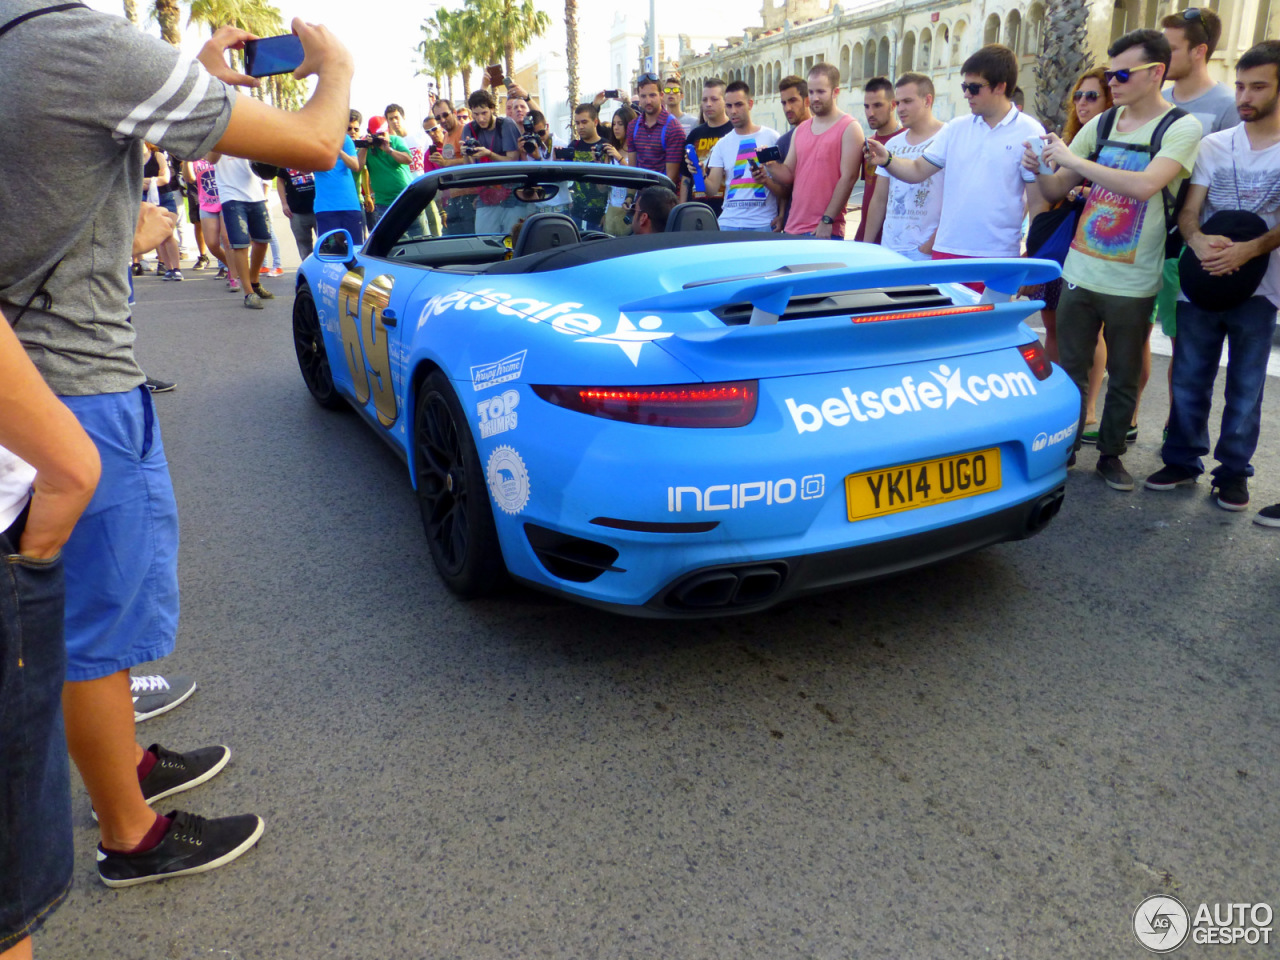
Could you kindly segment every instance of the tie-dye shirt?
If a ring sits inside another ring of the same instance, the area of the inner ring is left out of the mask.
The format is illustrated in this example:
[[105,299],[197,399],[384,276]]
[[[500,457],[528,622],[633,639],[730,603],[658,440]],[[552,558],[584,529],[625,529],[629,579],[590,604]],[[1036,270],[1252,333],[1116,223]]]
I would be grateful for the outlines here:
[[744,135],[732,130],[718,141],[712,150],[708,164],[709,169],[721,168],[724,172],[725,193],[718,224],[723,228],[769,231],[771,222],[777,214],[777,200],[765,185],[755,183],[750,165],[758,149],[776,145],[780,135],[770,128],[761,127],[754,132]]
[[[1165,221],[1162,196],[1159,192],[1144,203],[1095,184],[1092,188],[1063,268],[1064,280],[1095,292],[1116,296],[1141,297],[1154,296],[1161,288],[1165,243]],[[1193,173],[1202,130],[1199,121],[1189,115],[1174,122],[1164,133],[1157,158],[1175,159],[1183,168],[1167,187],[1175,197],[1183,180]],[[1096,162],[1109,168],[1141,172],[1152,160],[1145,151],[1105,144]],[[1107,142],[1149,144],[1159,121],[1159,116],[1133,131],[1122,132],[1118,129],[1125,114],[1121,107]],[[1078,156],[1089,158],[1095,147],[1099,121],[1095,116],[1074,138],[1069,149]]]

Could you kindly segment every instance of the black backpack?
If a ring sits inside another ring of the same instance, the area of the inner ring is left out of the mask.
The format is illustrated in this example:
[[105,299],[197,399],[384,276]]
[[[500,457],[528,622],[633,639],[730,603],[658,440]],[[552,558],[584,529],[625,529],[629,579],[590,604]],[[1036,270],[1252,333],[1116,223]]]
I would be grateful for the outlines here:
[[[1177,120],[1189,115],[1187,111],[1175,106],[1160,119],[1148,144],[1138,144],[1108,139],[1112,131],[1117,113],[1117,107],[1108,108],[1099,118],[1096,145],[1090,159],[1096,160],[1105,146],[1146,153],[1153,159],[1159,152],[1164,134]],[[1190,179],[1184,178],[1175,197],[1166,185],[1162,190],[1163,207],[1165,218],[1165,259],[1177,258],[1183,249],[1183,240],[1177,226],[1178,215],[1184,203]]]

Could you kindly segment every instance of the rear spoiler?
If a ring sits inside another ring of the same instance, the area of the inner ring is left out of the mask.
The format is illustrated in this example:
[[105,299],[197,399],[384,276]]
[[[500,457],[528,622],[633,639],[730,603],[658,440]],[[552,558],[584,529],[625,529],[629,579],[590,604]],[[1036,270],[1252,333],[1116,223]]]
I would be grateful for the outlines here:
[[864,267],[842,266],[799,273],[778,271],[772,274],[727,277],[720,280],[700,280],[681,289],[621,304],[620,308],[623,313],[652,312],[686,313],[709,310],[730,303],[750,302],[753,307],[751,326],[773,324],[784,314],[792,297],[865,289],[926,284],[980,282],[998,292],[1013,295],[1021,286],[1045,283],[1060,277],[1062,268],[1056,261],[1036,259],[977,258],[875,264]]

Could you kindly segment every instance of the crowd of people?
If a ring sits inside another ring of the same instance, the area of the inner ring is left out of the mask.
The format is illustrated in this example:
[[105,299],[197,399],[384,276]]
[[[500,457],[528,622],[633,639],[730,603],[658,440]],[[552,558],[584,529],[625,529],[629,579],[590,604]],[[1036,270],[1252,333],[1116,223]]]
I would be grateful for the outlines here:
[[[0,771],[15,788],[0,792],[0,959],[31,957],[31,934],[66,895],[71,874],[68,754],[79,770],[99,821],[98,873],[106,885],[125,886],[218,868],[252,848],[265,826],[255,814],[208,819],[179,810],[160,816],[151,805],[211,779],[231,757],[225,745],[181,751],[136,742],[135,723],[180,705],[196,687],[192,679],[130,673],[172,652],[178,619],[177,510],[151,394],[166,388],[137,368],[130,305],[143,254],[156,249],[162,279],[182,281],[175,225],[182,194],[199,246],[197,269],[212,268],[254,310],[273,297],[261,281],[273,237],[265,199],[272,179],[302,258],[326,231],[345,228],[358,243],[415,178],[452,164],[565,160],[633,166],[664,174],[676,189],[569,191],[562,208],[586,231],[660,233],[677,203],[703,202],[725,230],[844,239],[853,188],[864,181],[856,238],[915,260],[1059,255],[1063,279],[1026,293],[1043,301],[1047,349],[1078,385],[1083,400],[1075,445],[1097,443],[1097,473],[1117,491],[1135,487],[1120,458],[1136,437],[1136,407],[1150,368],[1150,328],[1157,321],[1175,342],[1163,466],[1144,483],[1152,491],[1193,483],[1205,468],[1212,389],[1225,340],[1231,347],[1213,480],[1214,501],[1225,510],[1245,510],[1280,287],[1280,41],[1261,42],[1237,61],[1235,89],[1211,80],[1207,64],[1222,30],[1212,10],[1191,8],[1114,40],[1108,65],[1076,80],[1066,128],[1052,133],[1020,107],[1015,54],[997,43],[980,48],[961,67],[968,113],[945,123],[934,116],[934,83],[920,72],[872,79],[863,89],[867,130],[840,107],[840,72],[825,62],[776,86],[789,127],[783,133],[755,123],[753,92],[745,82],[706,81],[697,116],[684,111],[678,78],[641,74],[634,94],[610,89],[575,107],[570,140],[555,136],[536,100],[510,81],[501,102],[489,82],[460,106],[437,98],[416,134],[396,102],[368,120],[350,107],[351,56],[326,29],[294,20],[306,57],[298,75],[318,78],[312,98],[298,111],[279,110],[235,90],[255,82],[228,67],[225,52],[248,37],[232,27],[217,31],[196,60],[86,7],[17,0],[0,24],[9,70],[0,121],[42,144],[49,161],[35,172],[24,147],[0,143],[8,190],[0,195],[0,221],[12,227],[0,275],[0,527],[8,586],[0,595]],[[419,219],[421,235],[517,232],[525,204],[509,194],[443,190]],[[26,201],[38,176],[63,185],[34,223]],[[40,69],[45,50],[75,51],[55,79]],[[1065,237],[1058,255],[1035,238],[1040,223]],[[1280,528],[1279,504],[1258,512],[1257,523]],[[972,284],[987,303],[1009,297]],[[132,558],[105,572],[101,556]],[[1092,415],[1106,377],[1101,419]]]

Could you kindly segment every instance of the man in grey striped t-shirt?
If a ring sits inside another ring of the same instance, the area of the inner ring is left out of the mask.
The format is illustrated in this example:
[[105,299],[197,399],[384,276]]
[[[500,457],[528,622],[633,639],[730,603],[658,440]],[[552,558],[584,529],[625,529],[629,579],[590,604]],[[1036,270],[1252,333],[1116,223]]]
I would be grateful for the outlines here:
[[[4,76],[0,129],[23,133],[0,138],[0,227],[6,239],[0,258],[0,302],[34,364],[96,443],[103,467],[96,495],[62,551],[66,574],[65,638],[68,662],[63,698],[68,745],[99,818],[98,875],[112,887],[209,870],[239,856],[255,844],[264,826],[254,814],[206,821],[189,813],[158,817],[147,802],[186,790],[216,774],[230,758],[226,746],[185,752],[140,748],[135,739],[129,668],[171,653],[178,624],[177,511],[158,423],[134,354],[127,273],[141,193],[144,139],[185,160],[215,151],[305,170],[329,169],[337,156],[348,115],[352,61],[346,49],[323,28],[293,21],[307,58],[294,75],[318,77],[314,95],[299,112],[284,112],[250,96],[238,97],[232,85],[255,82],[229,69],[224,56],[252,36],[229,26],[217,31],[195,61],[115,16],[98,13],[78,3],[8,0],[0,17],[0,73]],[[33,147],[43,160],[31,164]]]

